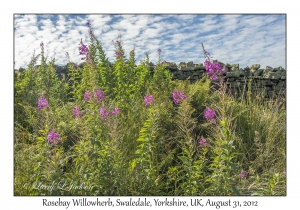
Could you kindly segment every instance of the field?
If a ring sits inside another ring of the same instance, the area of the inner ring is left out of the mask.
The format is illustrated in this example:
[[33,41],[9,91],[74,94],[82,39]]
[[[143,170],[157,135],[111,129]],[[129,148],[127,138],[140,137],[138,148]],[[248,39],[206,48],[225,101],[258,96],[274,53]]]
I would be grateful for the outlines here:
[[[140,65],[136,65],[134,49],[130,53],[129,59],[125,57],[121,38],[115,41],[116,54],[115,61],[111,67],[101,45],[92,33],[91,25],[87,24],[90,35],[89,47],[82,42],[79,51],[85,61],[83,69],[78,68],[67,54],[69,74],[61,80],[55,72],[55,60],[47,62],[44,56],[44,46],[41,42],[41,53],[33,56],[26,70],[15,75],[14,92],[14,195],[60,195],[139,196],[165,196],[264,195],[286,195],[286,110],[283,98],[276,98],[266,101],[249,93],[243,100],[238,100],[228,94],[221,78],[223,70],[206,55],[207,76],[196,82],[172,80],[169,71],[165,69],[160,55],[153,74],[149,69],[149,58],[147,54]],[[211,89],[211,80],[219,80],[221,88],[217,90]],[[39,58],[42,65],[34,67]]]

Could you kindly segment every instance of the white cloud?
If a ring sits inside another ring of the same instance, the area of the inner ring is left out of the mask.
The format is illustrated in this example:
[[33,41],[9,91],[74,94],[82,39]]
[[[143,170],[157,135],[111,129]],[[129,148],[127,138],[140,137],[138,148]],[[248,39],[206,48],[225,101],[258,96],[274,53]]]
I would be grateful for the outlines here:
[[78,45],[81,38],[85,44],[89,43],[88,28],[85,23],[89,20],[93,32],[102,45],[110,61],[114,60],[115,49],[111,41],[118,38],[119,30],[122,35],[123,47],[127,56],[135,45],[136,59],[138,61],[143,58],[145,51],[149,53],[151,61],[155,63],[158,57],[157,50],[160,47],[162,51],[161,55],[165,60],[177,63],[191,61],[195,58],[195,63],[204,61],[201,43],[203,43],[206,49],[214,58],[226,63],[239,63],[242,68],[260,62],[262,66],[270,65],[275,67],[280,65],[285,67],[285,19],[283,15],[146,15],[45,15],[15,15],[15,59],[18,65],[23,66],[29,62],[33,51],[40,52],[40,42],[43,41],[45,45],[45,54],[56,58],[57,64],[61,65],[66,64],[65,52],[69,52],[72,61],[79,63],[81,61],[78,52]]

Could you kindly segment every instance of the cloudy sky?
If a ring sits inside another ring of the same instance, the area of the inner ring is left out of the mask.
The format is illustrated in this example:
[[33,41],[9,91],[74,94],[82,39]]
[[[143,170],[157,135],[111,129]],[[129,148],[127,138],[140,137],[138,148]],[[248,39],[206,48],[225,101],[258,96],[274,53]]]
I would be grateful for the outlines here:
[[112,41],[117,39],[120,32],[126,57],[135,46],[137,64],[144,58],[144,53],[149,53],[150,61],[157,64],[158,56],[157,49],[160,48],[162,60],[175,63],[192,61],[197,64],[205,61],[201,45],[201,42],[213,58],[225,63],[235,64],[240,63],[240,69],[258,62],[263,69],[266,65],[273,67],[286,67],[286,15],[255,15],[207,15],[147,15],[143,14],[131,15],[70,15],[27,15],[14,15],[14,54],[16,63],[15,68],[26,67],[29,63],[33,52],[40,53],[40,43],[44,42],[45,52],[49,59],[55,57],[56,65],[64,65],[68,62],[64,53],[68,52],[73,62],[77,63],[81,62],[78,49],[81,38],[86,45],[89,41],[89,34],[86,25],[87,21],[91,23],[92,30],[97,38],[102,44],[106,54],[112,63],[115,58],[115,48]]

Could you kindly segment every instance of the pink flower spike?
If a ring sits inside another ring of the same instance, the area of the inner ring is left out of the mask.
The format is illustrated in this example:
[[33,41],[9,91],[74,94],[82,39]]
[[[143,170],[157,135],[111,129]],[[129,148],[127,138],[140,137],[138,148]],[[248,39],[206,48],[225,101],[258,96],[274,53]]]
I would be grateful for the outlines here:
[[204,118],[205,117],[207,121],[213,121],[213,119],[215,116],[215,111],[214,110],[209,108],[209,109],[206,110],[204,114]]

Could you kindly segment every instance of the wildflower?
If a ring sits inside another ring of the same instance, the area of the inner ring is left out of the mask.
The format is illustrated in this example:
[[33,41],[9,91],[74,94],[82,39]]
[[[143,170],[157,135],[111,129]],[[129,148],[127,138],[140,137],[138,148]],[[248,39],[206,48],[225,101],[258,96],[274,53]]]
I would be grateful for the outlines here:
[[111,112],[112,115],[115,115],[120,114],[120,109],[117,107],[115,107],[114,111]]
[[48,143],[60,143],[60,136],[56,133],[53,131],[51,132],[49,132],[48,137],[47,139]]
[[44,45],[42,41],[40,44],[40,46],[43,48]]
[[181,100],[184,100],[188,97],[184,95],[183,91],[180,91],[179,94],[179,96]]
[[122,52],[117,51],[116,54],[117,59],[118,57],[122,57],[123,56]]
[[97,101],[101,101],[105,96],[105,94],[102,90],[98,90],[95,94],[95,96],[97,99]]
[[79,48],[79,54],[82,55],[86,55],[89,51],[88,47],[82,43],[81,42],[81,46]]
[[212,81],[217,81],[218,79],[218,75],[220,75],[226,73],[226,71],[224,68],[222,71],[221,66],[221,64],[215,61],[211,62],[208,58],[205,62],[205,67],[208,72],[207,74],[210,78],[211,76]]
[[239,174],[240,178],[245,178],[247,175],[245,171],[243,171]]
[[204,137],[202,140],[201,138],[199,142],[200,148],[201,148],[205,146],[208,146],[208,143],[206,139]]
[[86,26],[90,27],[92,25],[88,22],[86,22]]
[[152,95],[149,95],[144,97],[145,106],[147,107],[152,104],[156,104],[155,103],[154,99]]
[[215,75],[214,74],[211,78],[212,81],[217,81],[218,79],[219,78]]
[[92,94],[90,94],[90,93],[86,91],[84,94],[84,99],[86,103],[92,96]]
[[161,53],[161,49],[159,47],[157,51],[159,52],[157,53]]
[[213,119],[215,116],[215,111],[212,109],[207,109],[204,114],[204,118],[205,117],[207,121],[213,121]]
[[79,112],[79,107],[77,106],[75,106],[72,111],[73,111],[73,116],[74,118],[83,116],[83,114]]
[[173,99],[175,104],[179,104],[179,103],[187,98],[188,97],[184,95],[183,91],[179,91],[177,92],[173,92]]
[[38,104],[38,110],[43,109],[45,106],[48,110],[49,109],[48,102],[45,98],[41,97],[40,99],[39,97]]
[[131,50],[130,53],[130,55],[134,56],[135,54],[134,50]]
[[106,116],[110,113],[109,112],[108,113],[103,105],[100,109],[100,116],[102,120],[106,120]]

